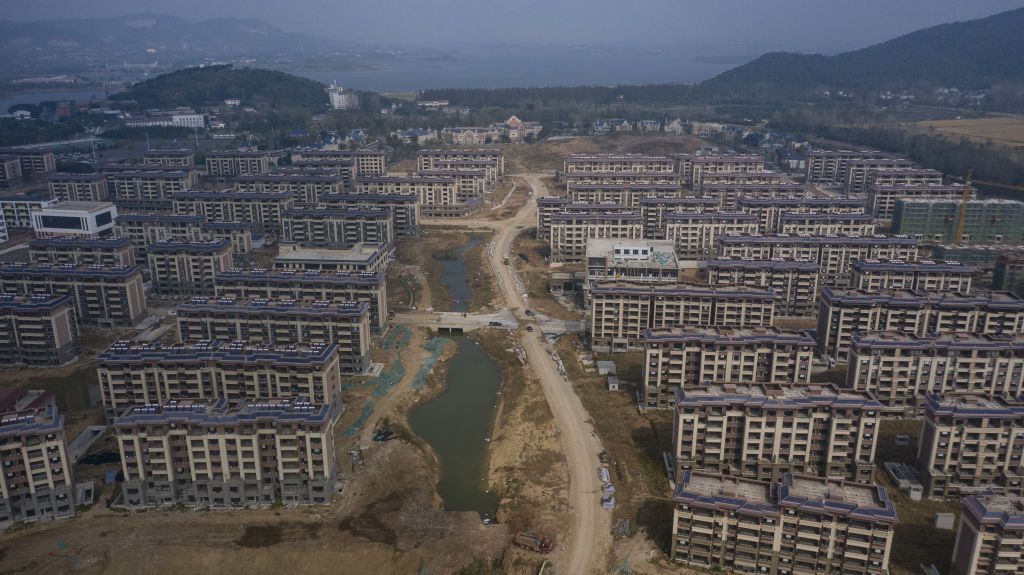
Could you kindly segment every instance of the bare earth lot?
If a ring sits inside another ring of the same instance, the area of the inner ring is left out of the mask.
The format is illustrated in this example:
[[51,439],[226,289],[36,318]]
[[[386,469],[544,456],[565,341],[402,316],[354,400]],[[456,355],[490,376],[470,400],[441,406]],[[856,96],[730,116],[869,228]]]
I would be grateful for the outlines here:
[[983,143],[990,140],[994,143],[1014,147],[1024,146],[1024,117],[1012,116],[992,117],[954,120],[943,120],[920,122],[912,125],[925,131],[934,131],[945,136],[957,139],[965,137],[971,140]]

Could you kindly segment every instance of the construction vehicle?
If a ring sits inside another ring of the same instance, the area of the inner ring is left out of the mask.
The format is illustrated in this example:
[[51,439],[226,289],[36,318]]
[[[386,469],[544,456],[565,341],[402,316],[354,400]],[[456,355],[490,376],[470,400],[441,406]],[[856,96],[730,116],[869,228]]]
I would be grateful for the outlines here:
[[518,532],[514,539],[514,543],[523,548],[544,554],[550,553],[554,547],[553,539],[533,532]]

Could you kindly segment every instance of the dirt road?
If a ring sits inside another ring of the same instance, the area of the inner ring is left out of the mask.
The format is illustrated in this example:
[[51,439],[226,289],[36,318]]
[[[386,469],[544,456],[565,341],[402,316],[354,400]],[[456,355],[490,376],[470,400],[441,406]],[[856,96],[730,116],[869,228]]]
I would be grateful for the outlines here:
[[[558,572],[577,574],[603,573],[610,539],[610,515],[600,507],[601,485],[597,476],[598,456],[602,449],[599,439],[595,435],[587,413],[571,384],[563,380],[551,356],[551,350],[538,331],[522,335],[521,342],[527,354],[528,364],[540,381],[546,399],[553,413],[570,473],[570,502],[573,520],[564,563],[557,566]],[[502,295],[508,307],[514,310],[520,324],[534,321],[523,312],[528,307],[521,285],[512,265],[504,265],[504,258],[510,254],[513,241],[523,227],[532,225],[536,218],[536,197],[543,194],[544,188],[539,174],[525,174],[524,178],[533,190],[533,194],[524,207],[511,219],[496,222],[497,233],[489,248],[488,258],[493,268]]]

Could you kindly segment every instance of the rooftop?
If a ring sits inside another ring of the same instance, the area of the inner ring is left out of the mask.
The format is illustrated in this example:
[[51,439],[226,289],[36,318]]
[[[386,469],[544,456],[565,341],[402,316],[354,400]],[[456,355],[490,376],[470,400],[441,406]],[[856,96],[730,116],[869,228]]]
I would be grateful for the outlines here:
[[236,425],[264,420],[270,420],[274,422],[293,422],[305,424],[325,424],[330,420],[331,410],[329,405],[311,403],[305,398],[283,398],[279,399],[241,400],[234,404],[226,399],[212,400],[172,400],[162,404],[138,406],[131,407],[114,420],[114,427],[131,427],[136,425],[157,424],[174,422],[187,425],[204,426]]
[[114,204],[110,202],[78,201],[62,201],[43,210],[61,210],[70,211],[97,212],[107,210],[114,208]]
[[279,253],[275,258],[275,262],[292,262],[303,261],[369,263],[381,257],[386,251],[387,245],[374,242],[361,242],[348,249],[320,248],[308,248],[296,246],[281,246]]

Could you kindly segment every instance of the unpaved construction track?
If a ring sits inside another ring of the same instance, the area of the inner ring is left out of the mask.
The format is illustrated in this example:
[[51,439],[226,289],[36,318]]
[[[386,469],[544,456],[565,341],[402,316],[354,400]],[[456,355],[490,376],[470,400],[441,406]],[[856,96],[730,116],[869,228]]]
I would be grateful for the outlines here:
[[[562,378],[539,329],[532,333],[525,332],[521,339],[530,366],[541,384],[546,399],[553,413],[570,474],[569,498],[572,520],[569,539],[565,544],[565,557],[555,565],[559,573],[574,574],[604,573],[606,557],[610,541],[610,514],[600,507],[601,485],[596,472],[602,447],[589,421],[589,416],[571,384]],[[506,257],[513,261],[510,252],[515,238],[523,227],[533,226],[536,220],[536,199],[545,190],[538,174],[527,174],[523,176],[533,190],[533,196],[512,219],[493,222],[497,232],[488,255],[503,298],[508,308],[513,309],[520,323],[529,323],[533,320],[524,313],[528,305],[523,296],[522,286],[512,266],[503,264]]]

